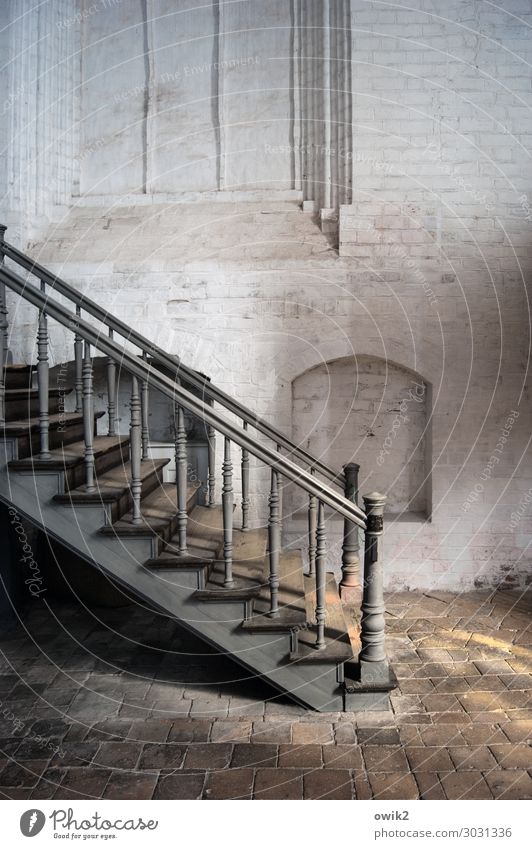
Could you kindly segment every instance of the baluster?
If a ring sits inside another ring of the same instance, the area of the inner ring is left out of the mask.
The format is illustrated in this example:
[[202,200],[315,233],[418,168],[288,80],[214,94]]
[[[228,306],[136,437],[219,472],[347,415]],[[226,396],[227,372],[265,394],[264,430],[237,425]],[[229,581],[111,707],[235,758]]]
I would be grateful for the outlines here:
[[[316,557],[316,541],[317,519],[317,511],[318,507],[317,503],[317,499],[314,495],[309,495],[308,522],[308,535],[309,543],[308,547],[309,565],[309,575],[311,576],[315,574]],[[314,470],[311,468],[311,474],[314,474]]]
[[177,519],[178,542],[179,552],[181,555],[186,554],[187,549],[187,440],[185,425],[184,409],[179,405],[176,405],[175,411],[176,421],[176,441],[175,446],[176,468],[177,504],[178,508]]
[[[40,459],[50,459],[51,455],[49,448],[49,369],[48,346],[48,334],[47,317],[44,310],[40,310],[39,315],[37,339],[37,362],[39,413],[40,443]],[[45,293],[45,283],[41,281],[41,292]]]
[[[142,441],[142,460],[147,460],[149,456],[149,386],[147,380],[142,380],[141,385],[141,396],[142,418],[141,443]],[[147,362],[147,355],[145,351],[143,354],[143,360]]]
[[[282,537],[283,517],[283,476],[278,472],[278,489],[279,511],[279,521],[280,533]],[[282,450],[282,446],[277,444],[277,451],[280,453]]]
[[[0,424],[5,424],[5,368],[7,364],[8,336],[8,327],[6,297],[6,288],[4,283],[0,283]],[[6,228],[4,225],[0,225],[0,265],[4,265],[4,255],[2,250]]]
[[[359,536],[358,525],[344,517],[343,547],[342,558],[342,578],[340,584],[340,595],[344,598],[346,590],[353,594],[360,594],[359,543]],[[359,465],[355,463],[344,464],[345,488],[344,493],[346,498],[354,504],[358,504],[358,481]]]
[[384,636],[385,632],[385,609],[383,593],[383,565],[381,547],[381,540],[383,533],[383,514],[386,497],[380,493],[374,492],[363,497],[365,511],[367,515],[367,525],[365,535],[364,558],[364,573],[361,626],[361,642],[362,648],[359,656],[361,680],[375,681],[380,678],[389,679],[389,670],[385,650]]
[[[107,384],[108,406],[108,436],[116,436],[116,398],[117,394],[116,389],[116,367],[114,359],[111,357],[107,357]],[[109,329],[109,339],[112,340],[114,335],[112,329]]]
[[280,553],[281,531],[279,508],[279,477],[278,472],[272,469],[271,474],[271,486],[269,500],[268,548],[269,560],[270,611],[269,615],[274,618],[279,616],[278,596],[279,584],[279,559]]
[[[81,413],[83,409],[83,339],[76,331],[74,338],[74,346],[75,376],[74,380],[75,388],[76,413]],[[79,318],[81,315],[81,308],[76,305],[76,314]]]
[[[215,507],[215,488],[216,472],[215,468],[216,440],[215,428],[208,424],[207,430],[208,446],[208,507]],[[210,400],[210,406],[214,408],[214,401]]]
[[132,523],[137,525],[142,522],[141,507],[141,493],[142,489],[141,474],[141,404],[139,390],[139,382],[137,377],[132,374],[131,379],[130,420],[130,453],[131,475],[130,487],[132,499]]
[[5,368],[7,364],[6,359],[4,345],[4,340],[8,327],[7,318],[6,299],[5,284],[0,283],[0,424],[5,424]]
[[323,502],[318,501],[318,510],[316,540],[316,572],[315,576],[316,586],[316,612],[317,634],[315,649],[324,649],[326,644],[325,639],[326,603],[325,599],[326,585],[326,565],[325,561],[326,551],[326,540]]
[[224,460],[222,468],[223,480],[222,497],[223,519],[223,533],[224,541],[223,548],[225,568],[224,586],[229,588],[234,586],[232,570],[233,544],[233,499],[232,476],[231,445],[229,437],[224,437]]
[[94,446],[93,442],[94,434],[94,414],[93,403],[92,362],[90,348],[90,344],[85,341],[82,375],[82,389],[83,397],[82,402],[85,451],[84,455],[85,467],[85,487],[87,492],[94,492],[96,489],[94,477]]
[[[241,470],[242,490],[242,500],[241,504],[242,516],[242,530],[244,531],[248,530],[248,522],[249,506],[250,502],[249,497],[249,454],[248,449],[242,448]],[[243,424],[243,428],[246,432],[248,429],[248,423],[244,421]]]

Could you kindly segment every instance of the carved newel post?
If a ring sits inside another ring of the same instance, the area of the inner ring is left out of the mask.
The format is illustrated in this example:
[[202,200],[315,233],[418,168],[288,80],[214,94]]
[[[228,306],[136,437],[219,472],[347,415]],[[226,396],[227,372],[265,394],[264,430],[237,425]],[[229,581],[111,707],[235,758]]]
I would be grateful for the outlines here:
[[[359,530],[356,524],[345,517],[344,522],[342,557],[342,578],[339,586],[341,598],[349,602],[360,602],[361,588],[359,554]],[[344,493],[346,498],[356,505],[358,501],[358,477],[360,466],[354,462],[344,465],[345,488]]]
[[385,652],[385,622],[384,613],[382,541],[383,529],[383,514],[386,497],[380,493],[374,492],[363,497],[365,511],[367,515],[367,528],[365,533],[364,574],[361,627],[361,640],[362,648],[359,656],[360,668],[360,681],[375,684],[388,680],[390,676],[389,668]]

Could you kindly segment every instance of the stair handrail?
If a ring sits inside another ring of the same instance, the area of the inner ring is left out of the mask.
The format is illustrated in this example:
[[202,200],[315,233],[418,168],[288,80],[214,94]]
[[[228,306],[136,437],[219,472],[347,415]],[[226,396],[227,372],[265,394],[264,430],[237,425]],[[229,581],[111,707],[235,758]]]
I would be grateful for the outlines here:
[[202,419],[222,434],[263,462],[277,473],[284,476],[342,516],[362,528],[366,529],[366,513],[355,504],[275,450],[263,445],[246,430],[239,428],[195,395],[189,392],[180,385],[177,377],[175,382],[149,365],[146,361],[130,353],[112,339],[101,334],[98,330],[62,305],[50,299],[47,293],[41,291],[4,266],[0,268],[0,282],[64,326],[109,357],[120,363],[132,375],[181,405],[194,415]]
[[340,472],[336,472],[304,449],[294,443],[285,435],[244,405],[212,383],[210,378],[185,365],[179,357],[168,353],[103,308],[62,279],[3,239],[4,226],[0,224],[0,255],[8,258],[71,301],[113,331],[117,333],[173,372],[177,369],[189,384],[254,428],[299,459],[312,469],[343,489],[345,485],[345,476]]

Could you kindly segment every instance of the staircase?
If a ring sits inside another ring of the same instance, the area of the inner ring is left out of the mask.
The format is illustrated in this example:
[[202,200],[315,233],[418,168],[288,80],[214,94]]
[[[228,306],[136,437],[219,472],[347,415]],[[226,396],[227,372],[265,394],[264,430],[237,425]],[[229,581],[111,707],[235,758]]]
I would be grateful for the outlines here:
[[[0,228],[0,461],[0,500],[74,553],[180,623],[297,702],[317,711],[385,709],[395,680],[385,655],[382,580],[382,520],[385,498],[375,492],[364,498],[364,511],[357,505],[357,465],[349,464],[338,474],[198,373],[158,347],[3,240],[5,228]],[[150,393],[156,389],[175,404],[176,484],[163,482],[163,469],[168,461],[150,458],[149,427]],[[37,364],[9,364],[6,289],[37,308]],[[326,509],[345,519],[341,586],[361,602],[360,634],[348,628],[334,575],[326,572]],[[75,379],[71,388],[75,411],[64,412],[64,392],[49,388],[49,322],[58,321],[71,334]],[[308,501],[309,552],[282,548],[282,488],[286,481],[303,491]],[[265,528],[249,528],[250,455],[270,468],[269,516]],[[208,434],[208,480],[189,481],[185,412],[205,422]],[[101,413],[94,413],[93,351],[107,356],[107,433],[99,433]],[[131,390],[129,434],[116,432],[116,371],[130,380]],[[242,522],[236,528],[234,519],[233,464],[238,451],[242,493]],[[364,531],[364,579],[361,591],[358,570],[359,528]],[[217,454],[221,453],[221,492],[217,492]],[[208,493],[203,504],[199,491]]]

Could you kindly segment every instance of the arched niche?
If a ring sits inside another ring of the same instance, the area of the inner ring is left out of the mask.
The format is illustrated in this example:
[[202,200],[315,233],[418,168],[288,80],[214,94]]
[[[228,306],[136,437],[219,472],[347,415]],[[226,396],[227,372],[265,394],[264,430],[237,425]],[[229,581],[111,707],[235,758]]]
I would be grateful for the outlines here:
[[346,462],[357,462],[360,466],[360,488],[362,493],[377,490],[388,494],[387,511],[391,513],[411,512],[426,515],[430,512],[430,385],[421,375],[394,362],[377,357],[364,355],[345,357],[322,363],[299,375],[292,381],[292,434],[294,441],[338,471]]

